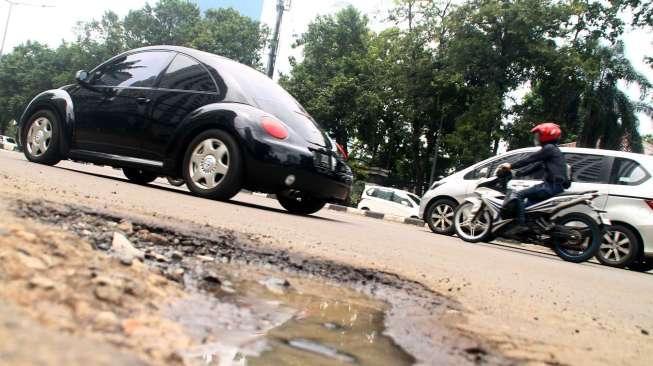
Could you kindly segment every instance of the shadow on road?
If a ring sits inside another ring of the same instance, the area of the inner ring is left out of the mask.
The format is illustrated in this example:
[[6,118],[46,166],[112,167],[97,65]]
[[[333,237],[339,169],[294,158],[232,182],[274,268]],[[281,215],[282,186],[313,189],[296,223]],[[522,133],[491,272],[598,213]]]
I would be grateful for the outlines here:
[[[217,202],[262,210],[281,214],[297,216],[309,219],[347,224],[347,222],[329,218],[314,216],[293,215],[285,210],[246,202],[232,200],[226,201],[212,201]],[[127,179],[97,173],[87,172],[65,167],[54,166],[54,168],[95,177],[112,180],[123,183],[138,185],[139,184],[132,183]],[[202,199],[202,198],[194,195],[190,192],[176,187],[168,187],[161,184],[161,183],[156,182],[151,184],[141,186],[184,195],[195,198]]]

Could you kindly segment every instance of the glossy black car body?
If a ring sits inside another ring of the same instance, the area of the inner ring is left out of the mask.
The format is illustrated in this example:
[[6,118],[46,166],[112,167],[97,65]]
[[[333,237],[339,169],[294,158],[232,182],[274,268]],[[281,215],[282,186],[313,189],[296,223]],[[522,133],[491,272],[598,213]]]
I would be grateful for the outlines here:
[[[36,112],[47,109],[56,115],[58,142],[56,146],[60,157],[125,168],[137,168],[162,176],[183,177],[183,161],[190,142],[203,131],[219,129],[232,136],[239,146],[243,167],[242,188],[270,193],[297,191],[323,201],[344,201],[348,196],[352,180],[351,170],[344,162],[334,143],[294,99],[278,85],[257,71],[226,58],[187,48],[167,46],[154,46],[130,51],[112,58],[88,73],[88,77],[77,84],[41,93],[29,103],[20,119],[21,130],[20,137],[24,146],[31,120]],[[272,137],[260,124],[267,115],[285,124],[289,135],[283,139]]]

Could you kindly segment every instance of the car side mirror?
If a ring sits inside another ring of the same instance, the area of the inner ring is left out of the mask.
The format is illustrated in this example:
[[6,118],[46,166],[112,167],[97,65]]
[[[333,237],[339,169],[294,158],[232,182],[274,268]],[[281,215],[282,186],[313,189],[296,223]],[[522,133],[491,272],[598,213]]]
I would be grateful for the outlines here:
[[479,169],[479,174],[477,174],[481,177],[487,177],[488,171],[488,167],[485,167],[480,170]]
[[83,70],[78,70],[75,76],[76,81],[80,84],[88,84],[87,81],[89,74],[87,71]]

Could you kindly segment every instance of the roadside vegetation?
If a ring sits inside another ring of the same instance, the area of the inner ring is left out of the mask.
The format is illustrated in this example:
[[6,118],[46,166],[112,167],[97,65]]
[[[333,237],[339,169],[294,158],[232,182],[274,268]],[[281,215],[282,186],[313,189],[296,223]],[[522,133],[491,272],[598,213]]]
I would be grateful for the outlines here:
[[[642,138],[638,131],[638,112],[653,114],[650,92],[651,82],[635,70],[624,54],[622,35],[629,27],[653,27],[653,5],[648,1],[624,0],[608,2],[577,0],[469,0],[464,2],[400,0],[384,21],[385,30],[373,32],[368,19],[352,6],[332,15],[317,17],[296,41],[305,56],[300,60],[292,60],[292,70],[279,80],[335,138],[349,149],[353,169],[364,179],[368,166],[390,170],[389,183],[421,194],[432,178],[495,154],[504,141],[510,149],[531,145],[529,130],[534,121],[551,120],[559,122],[565,131],[564,142],[576,141],[578,146],[642,151]],[[28,41],[0,60],[0,133],[4,131],[26,101],[39,91],[73,82],[74,71],[89,68],[126,49],[155,44],[183,45],[219,54],[261,69],[261,56],[268,43],[269,29],[231,9],[214,9],[201,14],[196,5],[182,0],[162,0],[119,17],[109,10],[101,19],[79,24],[77,41],[54,48]],[[619,87],[624,83],[640,87],[640,97],[632,99]],[[438,156],[436,169],[431,176],[432,158]]]

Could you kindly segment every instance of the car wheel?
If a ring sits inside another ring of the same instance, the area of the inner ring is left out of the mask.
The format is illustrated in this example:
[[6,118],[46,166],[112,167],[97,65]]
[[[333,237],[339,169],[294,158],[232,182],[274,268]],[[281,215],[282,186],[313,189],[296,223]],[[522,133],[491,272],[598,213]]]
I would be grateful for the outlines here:
[[59,152],[60,140],[59,131],[60,123],[58,117],[52,112],[48,110],[40,110],[33,114],[29,119],[26,126],[23,131],[23,140],[25,144],[24,154],[29,161],[47,165],[55,165],[62,160]]
[[601,244],[597,254],[596,259],[603,264],[612,267],[623,268],[628,266],[636,260],[640,250],[640,245],[637,237],[632,230],[622,225],[617,224],[605,228],[603,232]]
[[185,180],[180,178],[166,177],[167,180],[170,185],[177,187],[179,187],[185,184]]
[[438,199],[429,205],[424,216],[425,216],[425,220],[431,230],[435,233],[445,235],[452,235],[454,232],[454,214],[455,210],[458,205],[455,201],[448,199]]
[[183,166],[184,179],[190,191],[202,197],[221,200],[228,200],[237,194],[242,187],[243,173],[243,164],[242,155],[238,145],[232,136],[221,130],[208,130],[195,137],[188,147],[185,156]]
[[147,184],[153,182],[158,177],[157,174],[146,171],[141,169],[135,168],[123,168],[123,172],[126,177],[132,182],[138,184]]
[[285,191],[277,194],[277,199],[281,206],[291,213],[302,215],[309,215],[319,211],[321,209],[326,205],[325,201],[309,196],[301,192],[295,191]]

